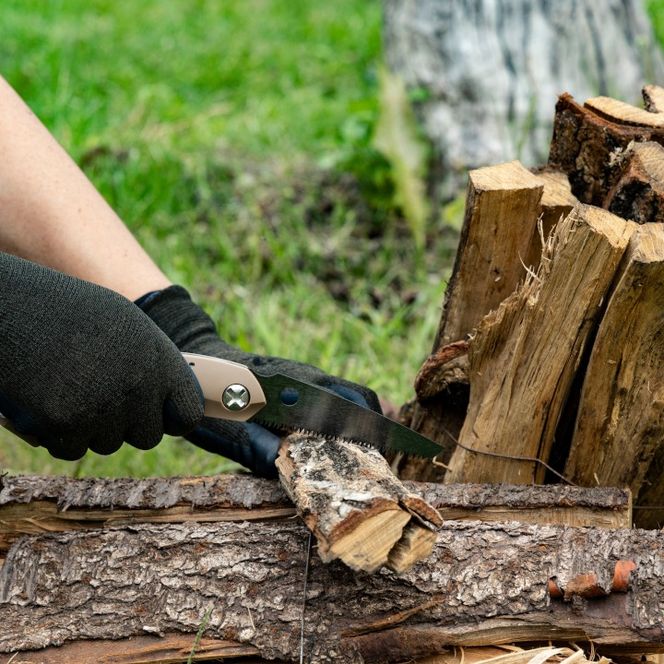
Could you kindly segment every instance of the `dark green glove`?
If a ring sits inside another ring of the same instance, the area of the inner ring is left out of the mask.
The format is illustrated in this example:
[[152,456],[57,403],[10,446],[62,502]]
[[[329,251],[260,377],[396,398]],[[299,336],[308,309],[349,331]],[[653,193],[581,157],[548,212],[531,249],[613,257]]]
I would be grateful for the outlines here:
[[[138,304],[172,340],[181,351],[213,356],[247,365],[254,373],[267,375],[278,372],[309,383],[323,387],[364,406],[380,412],[380,405],[374,392],[367,388],[329,375],[313,366],[275,357],[263,357],[242,351],[224,342],[218,335],[214,324],[210,318],[198,305],[193,302],[185,289],[179,286],[173,286],[162,291],[147,294],[138,300]],[[262,476],[271,477],[277,475],[274,463],[278,452],[279,438],[261,426],[251,423],[247,424],[206,418],[202,425],[187,435],[187,439],[206,450],[220,454],[238,462]]]
[[0,412],[7,416],[16,432],[46,447],[53,456],[71,460],[80,458],[88,448],[103,455],[117,451],[124,441],[142,449],[154,447],[165,433],[182,436],[201,422],[203,414],[203,398],[195,377],[175,345],[136,305],[115,292],[4,253],[0,253]]

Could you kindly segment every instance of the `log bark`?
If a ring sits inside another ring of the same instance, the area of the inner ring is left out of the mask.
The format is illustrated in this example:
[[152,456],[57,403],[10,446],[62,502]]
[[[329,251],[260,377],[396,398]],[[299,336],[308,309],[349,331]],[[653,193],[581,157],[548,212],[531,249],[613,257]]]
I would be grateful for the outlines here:
[[[664,378],[661,371],[664,361],[664,347],[662,336],[662,313],[664,309],[664,226],[647,225],[638,228],[632,237],[614,292],[611,296],[599,328],[585,376],[577,420],[565,473],[573,482],[586,486],[605,485],[629,486],[636,497],[642,487],[649,467],[655,455],[661,454],[664,435]],[[664,497],[651,497],[659,502]]]
[[428,92],[416,108],[438,159],[437,182],[441,197],[448,198],[463,186],[467,169],[517,158],[530,167],[544,162],[551,133],[551,107],[560,91],[569,90],[579,99],[610,93],[630,101],[637,100],[642,81],[664,79],[664,66],[642,2],[638,0],[610,0],[600,3],[590,0],[497,0],[461,1],[442,3],[438,0],[384,0],[384,44],[387,61],[392,71],[403,77],[407,86]]
[[[21,536],[79,530],[95,530],[144,524],[241,522],[246,521],[289,521],[296,515],[296,509],[279,483],[243,475],[221,475],[213,477],[130,479],[76,479],[48,476],[0,476],[0,563],[14,542]],[[444,519],[492,521],[516,521],[530,523],[627,528],[631,527],[631,497],[628,491],[608,488],[592,489],[562,486],[530,487],[526,486],[419,483],[404,482],[405,491],[420,498],[437,510]]]
[[561,95],[557,103],[548,162],[551,167],[561,170],[568,175],[573,193],[580,201],[602,207],[609,192],[620,176],[620,170],[615,168],[614,163],[617,156],[624,152],[632,141],[654,141],[660,143],[664,141],[661,129],[647,126],[635,126],[615,122],[598,114],[591,109],[578,104],[568,93]]
[[[556,229],[537,277],[532,277],[494,312],[483,319],[471,344],[469,357],[471,388],[469,409],[459,440],[466,448],[504,455],[549,459],[557,423],[584,349],[635,225],[594,207],[579,205]],[[543,480],[544,468],[529,461],[504,460],[458,448],[453,454],[445,480],[451,482],[465,481],[523,483]]]
[[[664,650],[664,625],[660,616],[664,590],[664,537],[660,532],[448,521],[439,533],[432,557],[401,576],[388,571],[377,575],[356,574],[336,561],[325,566],[315,554],[310,560],[307,592],[304,596],[307,532],[299,522],[274,522],[149,524],[119,526],[100,531],[73,532],[24,537],[13,545],[0,574],[0,605],[3,619],[0,652],[14,653],[62,646],[61,653],[85,640],[117,641],[121,653],[124,639],[164,635],[166,642],[178,634],[194,634],[206,623],[203,636],[218,647],[237,648],[235,654],[296,662],[300,651],[300,629],[303,624],[305,662],[368,662],[399,661],[438,653],[451,645],[482,645],[502,643],[591,640],[602,654]],[[39,652],[30,654],[30,661],[40,661]]]
[[632,220],[640,224],[664,222],[664,147],[655,142],[633,143],[621,158],[621,176],[609,192],[603,206],[616,215]]

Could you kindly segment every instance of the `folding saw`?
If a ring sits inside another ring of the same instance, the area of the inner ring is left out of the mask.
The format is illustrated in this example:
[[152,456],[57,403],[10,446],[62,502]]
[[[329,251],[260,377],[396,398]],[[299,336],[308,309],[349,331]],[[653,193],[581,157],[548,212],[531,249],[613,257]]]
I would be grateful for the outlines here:
[[[390,450],[402,452],[408,455],[432,458],[442,451],[439,445],[414,431],[377,413],[324,388],[309,384],[279,373],[264,375],[253,372],[245,365],[209,356],[182,353],[197,377],[205,399],[204,416],[220,419],[254,422],[272,430],[282,432],[303,431],[329,438],[339,438],[383,451]],[[0,414],[0,425],[9,426],[9,422]]]

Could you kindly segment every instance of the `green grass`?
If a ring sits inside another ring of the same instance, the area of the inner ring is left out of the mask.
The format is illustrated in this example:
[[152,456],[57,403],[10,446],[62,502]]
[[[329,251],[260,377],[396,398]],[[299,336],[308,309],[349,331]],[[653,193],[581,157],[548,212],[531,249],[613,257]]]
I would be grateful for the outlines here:
[[[445,274],[453,250],[454,232],[430,228],[427,252],[416,251],[401,213],[394,207],[389,167],[370,145],[378,114],[377,74],[380,63],[380,0],[227,0],[223,2],[143,0],[139,3],[93,0],[5,0],[0,8],[0,70],[69,151],[169,276],[190,288],[214,317],[225,339],[256,352],[292,357],[365,384],[398,403],[412,396],[412,380],[433,339]],[[227,462],[170,438],[152,451],[142,452],[126,446],[110,458],[89,454],[76,464],[55,461],[44,452],[4,434],[0,442],[0,466],[13,472],[72,473],[82,475],[136,475],[214,473],[228,468]]]

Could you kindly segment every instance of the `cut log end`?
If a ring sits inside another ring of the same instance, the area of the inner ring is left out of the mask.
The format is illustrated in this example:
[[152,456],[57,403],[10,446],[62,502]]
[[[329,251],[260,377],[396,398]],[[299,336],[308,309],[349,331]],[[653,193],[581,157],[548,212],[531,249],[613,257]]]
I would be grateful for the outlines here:
[[[297,507],[298,511],[316,538],[321,559],[327,562],[338,558],[354,570],[372,572],[389,563],[391,551],[402,541],[406,527],[431,530],[441,525],[442,519],[437,510],[418,496],[408,491],[392,473],[385,459],[377,452],[340,440],[330,441],[307,434],[293,434],[283,441],[277,464],[282,485]],[[400,569],[405,569],[427,555],[426,547],[409,543],[410,538],[400,545],[400,551],[409,551],[398,556]]]

